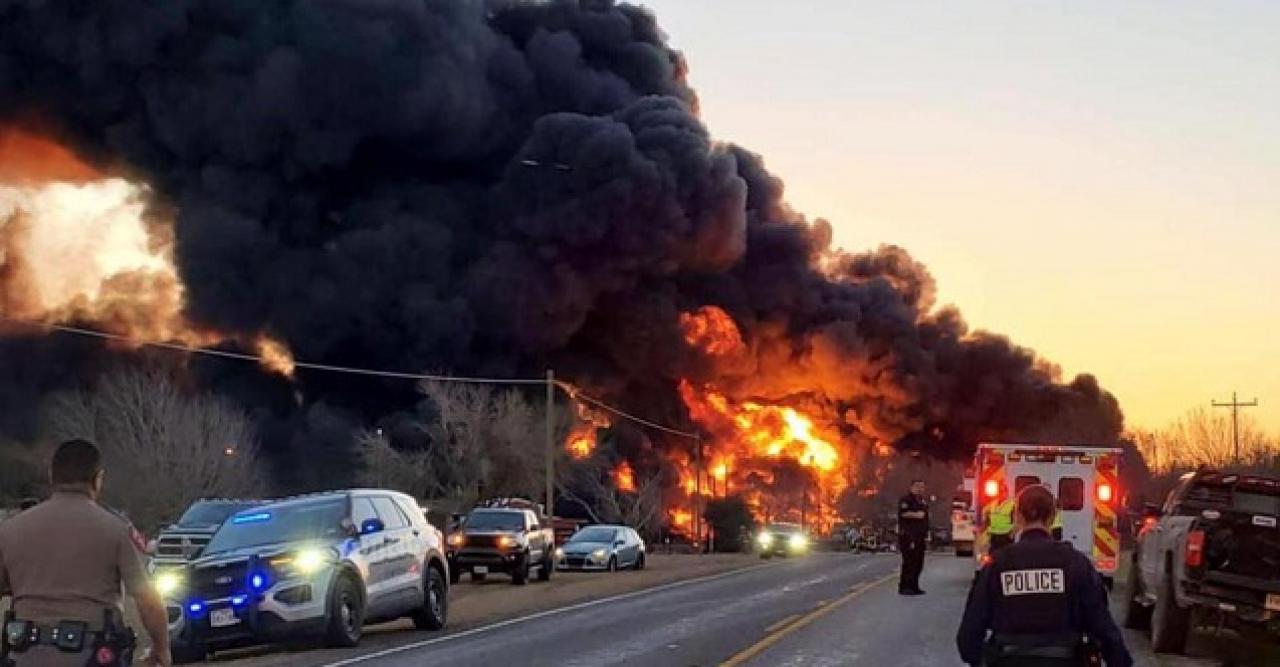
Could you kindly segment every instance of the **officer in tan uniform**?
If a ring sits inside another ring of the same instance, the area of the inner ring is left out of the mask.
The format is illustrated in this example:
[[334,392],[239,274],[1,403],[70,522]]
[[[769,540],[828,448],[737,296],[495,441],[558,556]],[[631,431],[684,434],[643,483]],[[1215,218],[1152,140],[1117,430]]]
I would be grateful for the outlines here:
[[104,472],[98,447],[82,439],[61,443],[53,457],[50,473],[53,496],[0,525],[0,598],[12,597],[12,617],[3,636],[8,656],[17,666],[82,667],[87,664],[121,665],[127,652],[122,618],[122,589],[132,595],[153,650],[139,661],[143,665],[171,665],[165,607],[147,577],[139,551],[137,532],[123,519],[95,502],[102,488]]

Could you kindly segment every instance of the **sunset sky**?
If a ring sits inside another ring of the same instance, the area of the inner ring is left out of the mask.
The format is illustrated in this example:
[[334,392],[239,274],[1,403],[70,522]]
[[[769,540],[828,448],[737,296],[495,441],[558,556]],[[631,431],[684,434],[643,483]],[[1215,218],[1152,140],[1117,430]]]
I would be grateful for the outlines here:
[[898,243],[928,264],[939,284],[940,301],[958,304],[972,325],[1008,334],[1063,366],[1067,373],[1091,371],[1119,397],[1131,426],[1158,426],[1212,399],[1229,399],[1233,389],[1262,403],[1250,413],[1272,431],[1280,431],[1280,38],[1280,3],[1076,2],[865,3],[834,0],[644,0],[688,62],[712,134],[759,151],[787,184],[788,200],[811,217],[826,217],[836,226],[838,243],[851,250]]

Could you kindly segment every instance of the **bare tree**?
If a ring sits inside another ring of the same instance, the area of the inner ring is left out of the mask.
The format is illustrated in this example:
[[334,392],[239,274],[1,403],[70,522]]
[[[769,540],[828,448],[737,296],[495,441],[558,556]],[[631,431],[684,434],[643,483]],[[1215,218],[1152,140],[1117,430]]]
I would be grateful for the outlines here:
[[662,519],[663,474],[659,473],[640,477],[634,480],[634,489],[630,491],[619,490],[613,467],[602,457],[596,456],[591,458],[570,463],[565,473],[558,478],[557,490],[561,497],[580,506],[596,523],[621,523],[632,527],[643,534],[649,533]]
[[[1230,415],[1211,412],[1204,408],[1196,408],[1160,431],[1149,445],[1159,452],[1161,461],[1168,466],[1194,466],[1204,464],[1215,467],[1226,467],[1236,463]],[[1242,415],[1239,422],[1240,463],[1244,465],[1267,463],[1277,454],[1276,442],[1265,434],[1250,415]]]
[[176,518],[194,499],[211,496],[254,496],[266,488],[253,425],[244,412],[214,395],[184,391],[167,371],[160,368],[122,370],[102,376],[93,388],[54,395],[44,409],[45,430],[55,441],[78,437],[88,439],[101,446],[108,474],[103,500],[127,513],[140,528],[153,531],[162,522]]

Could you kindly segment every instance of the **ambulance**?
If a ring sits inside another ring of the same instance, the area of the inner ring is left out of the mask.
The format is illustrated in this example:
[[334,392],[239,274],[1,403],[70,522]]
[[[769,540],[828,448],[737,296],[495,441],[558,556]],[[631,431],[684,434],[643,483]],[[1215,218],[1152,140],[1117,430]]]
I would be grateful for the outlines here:
[[974,551],[975,567],[979,569],[990,560],[986,532],[987,509],[1001,502],[1010,494],[1014,496],[1028,486],[1040,484],[1048,487],[1054,494],[1062,514],[1063,539],[1089,557],[1109,587],[1113,584],[1120,550],[1119,516],[1122,495],[1119,483],[1119,469],[1122,463],[1122,449],[1112,447],[1084,445],[980,444],[975,455],[976,491],[977,547]]
[[966,467],[962,484],[958,486],[953,496],[951,514],[951,539],[956,557],[973,557],[976,538],[975,495],[976,482],[975,481],[976,469],[973,465]]

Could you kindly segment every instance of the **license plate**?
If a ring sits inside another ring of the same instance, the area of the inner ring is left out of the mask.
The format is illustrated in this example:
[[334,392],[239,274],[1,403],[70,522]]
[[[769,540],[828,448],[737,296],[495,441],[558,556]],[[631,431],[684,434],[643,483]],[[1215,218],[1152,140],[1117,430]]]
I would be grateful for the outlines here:
[[241,619],[238,617],[233,609],[217,609],[210,612],[210,623],[211,627],[218,628],[232,626],[240,623]]
[[487,566],[474,566],[473,569],[473,573],[478,574],[487,574],[489,570]]
[[1276,611],[1280,611],[1280,594],[1267,594],[1265,605],[1268,610]]

